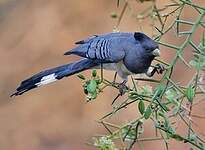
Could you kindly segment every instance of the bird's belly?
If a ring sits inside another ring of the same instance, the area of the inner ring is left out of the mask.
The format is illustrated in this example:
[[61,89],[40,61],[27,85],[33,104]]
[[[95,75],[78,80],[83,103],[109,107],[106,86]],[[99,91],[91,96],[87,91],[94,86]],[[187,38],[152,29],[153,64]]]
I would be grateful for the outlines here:
[[119,62],[115,64],[117,72],[120,74],[120,73],[127,76],[133,74],[131,71],[129,71],[122,61],[120,62]]
[[[118,74],[122,79],[126,79],[127,77],[128,76],[132,74],[133,74],[133,73],[129,71],[123,63],[121,60],[120,62],[116,63],[107,63],[103,64],[103,69],[107,70],[116,71]],[[99,66],[98,66],[94,68],[99,69],[101,68],[100,64]]]
[[116,64],[114,63],[105,63],[107,64],[103,64],[103,69],[107,70],[116,71],[117,71],[116,68]]

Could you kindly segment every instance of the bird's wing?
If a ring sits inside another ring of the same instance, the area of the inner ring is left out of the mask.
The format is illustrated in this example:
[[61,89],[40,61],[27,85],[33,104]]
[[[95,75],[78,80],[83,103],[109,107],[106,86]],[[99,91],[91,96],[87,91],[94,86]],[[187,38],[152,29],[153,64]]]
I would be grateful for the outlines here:
[[75,43],[79,45],[77,47],[65,53],[65,55],[69,55],[72,54],[87,58],[95,61],[101,63],[110,63],[117,62],[121,61],[124,57],[125,56],[125,52],[120,44],[120,36],[98,36],[96,35],[92,37],[85,40],[79,41]]

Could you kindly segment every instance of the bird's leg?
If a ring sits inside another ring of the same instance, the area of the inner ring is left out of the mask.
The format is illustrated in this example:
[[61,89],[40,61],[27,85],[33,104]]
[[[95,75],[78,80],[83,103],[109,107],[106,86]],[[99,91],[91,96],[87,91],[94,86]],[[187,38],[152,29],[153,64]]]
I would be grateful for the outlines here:
[[101,72],[101,81],[103,81],[103,64],[101,62],[100,66]]
[[115,85],[117,76],[117,72],[116,71],[113,79],[112,84],[113,85]]
[[146,74],[148,77],[152,77],[157,71],[158,74],[162,74],[163,73],[165,69],[163,65],[161,64],[157,64],[153,67],[150,67],[146,73]]

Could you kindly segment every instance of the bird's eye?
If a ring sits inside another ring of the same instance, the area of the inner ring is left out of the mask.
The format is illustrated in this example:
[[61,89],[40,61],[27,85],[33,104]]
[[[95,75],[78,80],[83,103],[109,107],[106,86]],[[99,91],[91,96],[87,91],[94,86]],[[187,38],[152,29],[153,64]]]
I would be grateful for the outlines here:
[[145,51],[152,51],[152,49],[148,47],[144,47]]

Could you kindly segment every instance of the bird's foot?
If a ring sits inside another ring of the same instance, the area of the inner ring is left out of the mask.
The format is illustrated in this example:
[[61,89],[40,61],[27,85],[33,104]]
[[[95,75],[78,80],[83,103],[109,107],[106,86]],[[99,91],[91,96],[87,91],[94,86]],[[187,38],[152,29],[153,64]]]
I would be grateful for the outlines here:
[[128,91],[128,87],[126,85],[127,81],[125,79],[123,82],[119,84],[119,92],[120,96],[124,95],[126,91],[127,89]]
[[147,76],[152,77],[157,71],[158,74],[162,74],[165,70],[165,67],[161,64],[157,64],[154,66],[149,68],[146,74]]
[[119,93],[112,102],[112,106],[114,104],[117,99],[121,96],[125,94],[126,90],[128,90],[128,87],[126,85],[127,81],[125,79],[123,82],[118,84],[119,92]]
[[160,74],[161,74],[165,71],[165,67],[161,64],[157,64],[153,67],[155,68],[157,73]]

